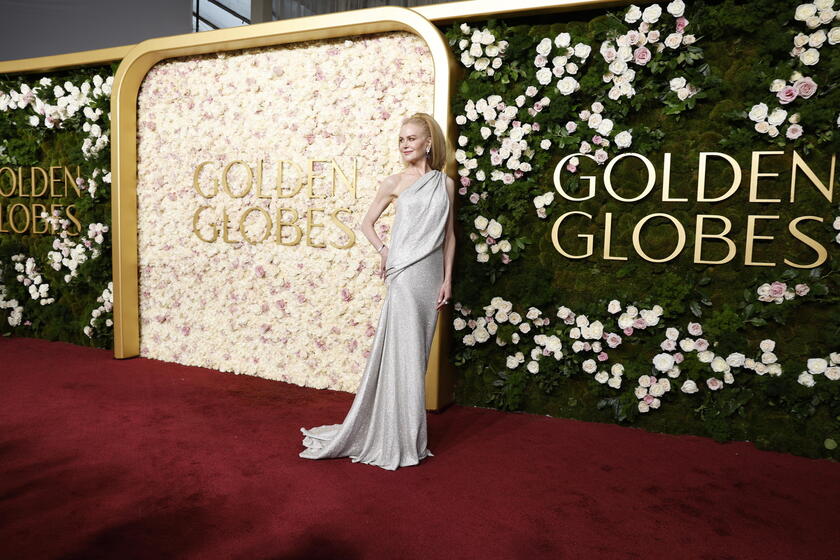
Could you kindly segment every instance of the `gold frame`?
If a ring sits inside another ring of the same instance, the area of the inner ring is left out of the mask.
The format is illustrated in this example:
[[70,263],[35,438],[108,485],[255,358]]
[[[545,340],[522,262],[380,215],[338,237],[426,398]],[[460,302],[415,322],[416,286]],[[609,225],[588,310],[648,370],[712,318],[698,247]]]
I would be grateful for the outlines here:
[[[137,222],[137,98],[141,84],[147,73],[158,61],[174,57],[279,45],[298,42],[401,30],[412,32],[424,39],[431,51],[435,75],[433,114],[444,130],[451,130],[454,125],[449,106],[453,73],[458,70],[445,39],[437,28],[421,15],[405,8],[383,7],[257,24],[208,32],[172,36],[143,41],[128,52],[118,68],[114,78],[111,101],[112,185],[112,236],[114,301],[114,350],[116,359],[128,358],[139,355],[140,338]],[[445,357],[448,350],[445,339],[446,313],[441,312],[433,341],[426,378],[426,409],[437,410],[451,402],[451,388],[454,372]]]

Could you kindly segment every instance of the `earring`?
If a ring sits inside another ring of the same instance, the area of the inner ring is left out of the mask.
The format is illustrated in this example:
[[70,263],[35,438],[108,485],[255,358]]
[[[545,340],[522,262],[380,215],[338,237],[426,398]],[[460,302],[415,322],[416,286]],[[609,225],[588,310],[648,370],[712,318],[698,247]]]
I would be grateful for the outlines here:
[[430,150],[431,148],[429,145],[426,150],[426,153],[429,154],[430,154]]

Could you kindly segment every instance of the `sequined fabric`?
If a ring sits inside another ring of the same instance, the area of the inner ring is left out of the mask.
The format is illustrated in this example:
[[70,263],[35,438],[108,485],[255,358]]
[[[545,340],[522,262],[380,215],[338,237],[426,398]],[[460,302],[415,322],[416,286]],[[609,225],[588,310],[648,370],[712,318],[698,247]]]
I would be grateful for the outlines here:
[[350,457],[353,462],[362,462],[390,470],[418,464],[423,458],[434,455],[427,449],[427,428],[425,404],[425,373],[438,314],[434,307],[443,278],[443,243],[449,204],[442,171],[432,170],[421,177],[398,196],[385,274],[387,293],[380,314],[370,354],[354,402],[342,423],[302,429],[304,450],[299,457],[314,459]]

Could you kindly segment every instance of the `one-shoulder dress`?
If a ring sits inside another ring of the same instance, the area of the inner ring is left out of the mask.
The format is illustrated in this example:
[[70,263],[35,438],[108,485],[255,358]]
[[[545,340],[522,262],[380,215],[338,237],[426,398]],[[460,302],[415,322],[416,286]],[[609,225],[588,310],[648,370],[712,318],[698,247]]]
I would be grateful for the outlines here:
[[425,404],[425,373],[438,315],[435,307],[444,272],[443,245],[450,203],[445,183],[445,174],[435,169],[423,175],[398,196],[385,272],[387,291],[381,310],[370,354],[352,406],[341,424],[329,424],[308,429],[302,428],[304,449],[299,456],[311,459],[350,457],[353,462],[361,462],[391,470],[416,464],[433,453],[427,449],[427,424]]

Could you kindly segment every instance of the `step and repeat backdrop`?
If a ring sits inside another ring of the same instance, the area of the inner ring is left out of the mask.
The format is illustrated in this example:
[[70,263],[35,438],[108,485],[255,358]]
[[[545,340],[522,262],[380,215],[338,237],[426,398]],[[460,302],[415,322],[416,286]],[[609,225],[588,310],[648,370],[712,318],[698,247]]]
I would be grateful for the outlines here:
[[[459,185],[459,233],[455,280],[452,360],[457,367],[456,402],[715,437],[815,457],[835,457],[840,430],[840,303],[837,260],[840,247],[840,206],[836,193],[840,64],[838,15],[833,2],[672,2],[543,14],[539,19],[475,19],[439,24],[462,75],[450,100],[458,131],[453,140]],[[395,136],[404,113],[431,110],[435,79],[425,42],[409,32],[379,34],[162,60],[145,76],[138,99],[137,181],[141,356],[352,392],[358,382],[385,287],[375,276],[376,261],[358,226],[381,178],[400,169]],[[37,75],[4,76],[0,83],[0,317],[5,335],[36,336],[109,348],[111,342],[109,116],[110,67]],[[378,232],[387,239],[390,213]]]

